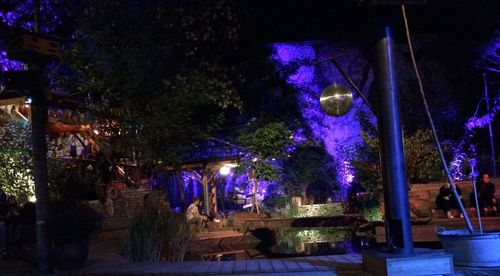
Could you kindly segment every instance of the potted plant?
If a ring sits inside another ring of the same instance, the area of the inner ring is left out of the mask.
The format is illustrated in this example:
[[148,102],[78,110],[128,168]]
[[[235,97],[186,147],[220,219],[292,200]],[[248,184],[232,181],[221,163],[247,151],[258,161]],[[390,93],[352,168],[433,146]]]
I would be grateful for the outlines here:
[[60,270],[69,270],[82,268],[86,261],[88,256],[91,235],[101,228],[102,216],[96,211],[89,206],[76,201],[59,201],[53,203],[51,210],[52,215],[49,224],[49,233],[53,247],[53,261],[56,268]]

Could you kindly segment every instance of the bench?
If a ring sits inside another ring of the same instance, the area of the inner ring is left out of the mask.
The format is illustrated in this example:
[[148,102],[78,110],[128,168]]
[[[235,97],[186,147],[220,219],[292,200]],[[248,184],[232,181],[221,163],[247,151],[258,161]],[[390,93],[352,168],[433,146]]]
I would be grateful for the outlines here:
[[[413,184],[409,192],[409,197],[410,205],[413,209],[413,213],[419,213],[431,212],[434,217],[446,217],[442,210],[438,210],[435,201],[439,193],[439,189],[445,183]],[[475,217],[476,213],[470,204],[469,195],[473,190],[472,181],[462,181],[457,183],[462,192],[462,199],[467,212],[470,217]],[[491,182],[495,184],[496,188],[496,197],[500,198],[500,178],[492,178]],[[458,210],[452,210],[452,215],[459,216]]]

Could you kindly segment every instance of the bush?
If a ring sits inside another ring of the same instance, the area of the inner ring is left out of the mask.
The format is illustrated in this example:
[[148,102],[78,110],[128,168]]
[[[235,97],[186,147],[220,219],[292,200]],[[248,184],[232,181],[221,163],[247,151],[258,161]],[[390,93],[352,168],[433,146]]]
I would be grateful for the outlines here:
[[364,218],[369,221],[382,221],[383,219],[383,215],[379,206],[364,206],[364,207],[360,209],[360,212],[363,217]]
[[192,233],[188,230],[188,225],[183,214],[178,215],[173,213],[164,205],[157,201],[153,200],[148,197],[143,206],[137,210],[130,222],[129,233],[122,254],[127,258],[133,261],[159,261],[163,260],[172,261],[183,261],[188,245],[192,238]]
[[51,213],[52,215],[49,222],[49,234],[56,247],[63,244],[77,241],[88,240],[92,234],[101,228],[102,216],[96,211],[89,206],[75,201],[58,201],[52,203]]

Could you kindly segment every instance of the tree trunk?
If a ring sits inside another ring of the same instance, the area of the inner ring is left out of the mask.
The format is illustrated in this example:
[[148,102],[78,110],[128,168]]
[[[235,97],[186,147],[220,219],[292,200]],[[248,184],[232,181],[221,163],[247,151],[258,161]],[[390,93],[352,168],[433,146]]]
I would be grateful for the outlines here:
[[211,204],[215,205],[214,206],[214,218],[217,218],[218,216],[217,199],[217,186],[214,182],[215,191],[213,195],[213,198]]
[[260,213],[259,207],[258,204],[257,199],[258,183],[254,177],[251,176],[253,175],[252,173],[250,177],[253,188],[252,205],[250,212],[253,213],[255,207],[256,212],[259,213]]

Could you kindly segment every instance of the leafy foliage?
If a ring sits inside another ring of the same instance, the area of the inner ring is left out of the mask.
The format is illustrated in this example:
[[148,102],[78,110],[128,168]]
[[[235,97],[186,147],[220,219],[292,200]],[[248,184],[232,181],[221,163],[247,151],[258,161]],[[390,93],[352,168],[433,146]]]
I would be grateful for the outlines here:
[[52,200],[59,200],[63,199],[68,200],[93,200],[97,198],[95,187],[99,176],[93,167],[78,163],[60,161],[59,159],[48,159],[48,172],[49,198]]
[[[32,152],[31,127],[30,123],[9,121],[0,128],[0,186],[4,189],[7,194],[18,195],[24,192],[30,196],[34,195],[34,186]],[[70,199],[80,200],[83,199],[93,199],[94,188],[97,178],[97,174],[83,165],[68,162],[64,162],[49,157],[48,162],[48,173],[49,195],[51,200]]]
[[25,123],[11,121],[8,122],[0,128],[0,185],[7,194],[17,195],[22,192],[32,195],[34,194],[34,183],[32,171],[33,164],[32,159],[31,132],[30,125]]
[[[433,143],[432,134],[429,130],[418,130],[410,135],[405,135],[404,140],[405,153],[407,169],[407,175],[409,183],[424,183],[440,179],[442,175],[440,161],[437,151]],[[378,200],[382,193],[382,187],[381,168],[379,160],[379,144],[374,127],[368,123],[364,122],[365,131],[361,134],[365,144],[358,146],[355,158],[352,163],[356,171],[356,178],[358,183],[365,191],[365,195],[368,200],[373,199]]]
[[248,172],[250,183],[253,187],[253,205],[252,212],[255,206],[259,213],[259,207],[257,203],[257,194],[259,182],[264,181],[274,180],[278,179],[282,170],[279,159],[286,156],[285,147],[291,143],[290,132],[282,122],[269,122],[252,131],[247,129],[239,134],[239,142],[250,151],[242,159],[237,170]]
[[238,48],[239,17],[233,5],[224,1],[210,1],[212,4],[193,2],[187,3],[167,1],[87,1],[78,20],[72,43],[65,52],[62,64],[54,73],[58,78],[58,84],[68,90],[87,95],[87,102],[93,116],[89,119],[97,122],[94,127],[99,129],[105,140],[112,141],[114,150],[122,154],[138,153],[134,156],[145,164],[155,164],[159,161],[171,161],[183,150],[189,147],[193,140],[205,137],[206,133],[218,128],[225,120],[227,110],[238,110],[241,106],[237,88],[242,79],[238,72],[238,64],[229,58]]
[[408,170],[408,177],[411,183],[423,183],[438,180],[442,177],[441,162],[436,148],[433,141],[431,130],[417,130],[413,135],[405,137],[405,146],[406,162]]
[[309,186],[315,183],[326,183],[327,186],[332,187],[336,186],[335,173],[331,167],[328,165],[332,163],[331,158],[322,147],[306,143],[298,146],[292,154],[291,157],[286,160],[284,167],[285,167],[284,176],[284,185],[287,194],[293,196],[303,196]]
[[252,172],[254,178],[258,180],[273,180],[278,178],[282,168],[278,164],[277,159],[282,158],[286,156],[285,147],[291,143],[290,138],[290,131],[285,127],[284,123],[278,122],[271,122],[262,126],[251,132],[242,132],[239,137],[239,140],[242,145],[250,150],[253,153],[248,155],[241,161],[240,167]]

